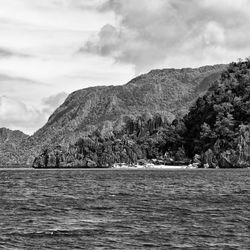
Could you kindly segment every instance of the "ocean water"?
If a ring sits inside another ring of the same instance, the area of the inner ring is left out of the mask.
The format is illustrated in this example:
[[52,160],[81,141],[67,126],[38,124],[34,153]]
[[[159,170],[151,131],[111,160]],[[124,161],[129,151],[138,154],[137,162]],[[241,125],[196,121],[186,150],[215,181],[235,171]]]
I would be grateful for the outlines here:
[[0,170],[0,249],[128,249],[250,249],[250,169],[243,170]]

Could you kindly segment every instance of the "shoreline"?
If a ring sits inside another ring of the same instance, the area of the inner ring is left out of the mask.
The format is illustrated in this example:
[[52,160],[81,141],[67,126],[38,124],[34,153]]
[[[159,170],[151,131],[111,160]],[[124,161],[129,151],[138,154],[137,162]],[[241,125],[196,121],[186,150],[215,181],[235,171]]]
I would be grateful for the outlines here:
[[188,166],[186,165],[158,165],[152,164],[142,165],[138,165],[130,166],[123,164],[125,165],[120,165],[120,166],[115,165],[112,167],[110,168],[115,169],[188,169]]
[[208,170],[237,170],[241,169],[243,170],[247,169],[250,170],[250,168],[201,168],[190,168],[186,166],[163,166],[165,167],[160,166],[160,167],[155,166],[153,167],[121,167],[115,168],[117,167],[105,168],[81,168],[77,167],[73,168],[42,168],[22,167],[19,168],[15,167],[11,168],[13,167],[4,168],[0,167],[0,171],[26,171],[30,170],[35,171],[39,170],[42,171],[46,170],[47,171],[56,171],[54,170],[61,171],[65,171],[63,170],[70,171],[77,171],[75,170],[82,171],[101,171],[105,170],[110,171],[112,170],[117,171],[124,171],[129,170],[134,171],[139,170],[139,171],[162,170],[175,170],[179,171],[184,170],[186,171],[191,170],[203,170],[201,171]]
[[40,168],[24,167],[19,167],[21,168],[15,167],[11,168],[13,167],[4,168],[0,167],[0,170],[152,170],[157,169],[155,170],[174,169],[178,170],[187,169],[194,169],[183,166],[176,166],[154,167],[135,167],[125,166],[123,167],[116,167],[104,168],[100,167],[94,168],[74,167],[70,167],[66,168],[62,167],[63,168],[49,167]]

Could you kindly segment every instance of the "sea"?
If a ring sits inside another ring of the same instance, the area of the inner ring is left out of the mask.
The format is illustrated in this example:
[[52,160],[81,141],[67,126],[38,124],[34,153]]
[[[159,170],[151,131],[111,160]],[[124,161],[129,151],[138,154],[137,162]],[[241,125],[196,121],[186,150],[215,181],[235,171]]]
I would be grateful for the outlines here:
[[0,169],[0,249],[102,249],[225,249],[250,249],[250,169],[206,170],[191,169],[193,170],[113,170],[109,169],[99,170],[50,170],[16,169]]

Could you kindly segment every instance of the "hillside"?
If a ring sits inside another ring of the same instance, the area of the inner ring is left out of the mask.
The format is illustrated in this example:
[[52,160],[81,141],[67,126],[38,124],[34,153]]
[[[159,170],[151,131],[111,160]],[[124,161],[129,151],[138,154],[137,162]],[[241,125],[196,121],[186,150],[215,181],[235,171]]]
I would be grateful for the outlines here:
[[135,78],[126,84],[119,86],[104,86],[87,88],[71,93],[65,101],[51,116],[46,124],[31,137],[23,141],[21,148],[20,162],[26,162],[30,156],[29,164],[32,160],[32,156],[37,155],[43,146],[52,145],[59,145],[66,146],[74,143],[81,137],[91,133],[98,129],[103,136],[113,130],[119,130],[129,117],[136,117],[145,113],[150,116],[156,113],[160,114],[164,121],[171,121],[176,117],[182,117],[197,97],[203,94],[215,80],[219,78],[221,73],[226,67],[226,65],[216,65],[197,68],[152,70],[147,74],[142,75]]
[[215,83],[204,96],[199,98],[191,109],[189,113],[184,119],[187,132],[185,136],[186,144],[186,152],[191,157],[195,154],[200,154],[203,162],[211,167],[219,166],[220,167],[250,167],[250,60],[248,60],[230,64],[227,70],[221,76],[220,80]]
[[34,163],[34,167],[110,167],[116,164],[122,163],[129,164],[136,164],[144,162],[156,162],[164,164],[187,164],[192,162],[195,167],[218,168],[245,168],[250,166],[250,60],[246,60],[238,63],[231,63],[218,80],[213,83],[206,93],[198,98],[196,102],[192,105],[187,115],[181,119],[176,119],[171,123],[163,121],[161,115],[156,114],[152,116],[143,115],[134,119],[127,119],[126,123],[122,130],[114,131],[108,136],[103,136],[97,131],[86,137],[79,138],[77,142],[71,146],[66,150],[59,147],[49,147],[43,150],[41,154],[37,157]]
[[19,163],[20,153],[19,149],[21,142],[22,142],[28,138],[29,136],[20,131],[16,130],[10,130],[6,128],[0,128],[0,166],[2,166],[6,164],[7,161],[10,164],[15,164]]
[[41,142],[66,143],[74,141],[82,135],[98,129],[104,134],[114,129],[120,129],[127,116],[137,116],[143,113],[153,114],[157,112],[170,121],[174,119],[175,115],[188,113],[186,112],[194,99],[207,90],[212,82],[219,77],[220,73],[225,69],[225,65],[219,65],[215,66],[208,66],[196,69],[184,69],[178,70],[174,69],[154,70],[146,74],[135,78],[125,85],[120,86],[94,87],[80,90],[70,94],[66,100],[50,117],[46,125],[35,133],[33,137]]
[[34,161],[33,166],[37,168],[45,167],[83,167],[88,168],[92,167],[105,168],[111,167],[115,164],[125,163],[126,165],[143,164],[150,161],[155,163],[170,164],[188,164],[190,160],[186,156],[184,150],[184,141],[182,137],[185,131],[184,122],[175,119],[172,124],[163,121],[160,115],[156,115],[149,117],[145,114],[135,119],[128,119],[123,127],[120,131],[114,131],[109,135],[103,136],[97,131],[87,136],[78,139],[77,142],[66,149],[59,146],[44,148]]

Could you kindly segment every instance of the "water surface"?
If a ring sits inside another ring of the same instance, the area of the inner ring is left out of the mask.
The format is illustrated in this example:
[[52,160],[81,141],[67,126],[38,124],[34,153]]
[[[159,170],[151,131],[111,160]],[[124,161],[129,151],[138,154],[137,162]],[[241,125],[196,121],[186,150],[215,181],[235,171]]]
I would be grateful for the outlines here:
[[240,170],[95,170],[32,170],[0,170],[0,248],[5,249],[250,249],[250,169]]

